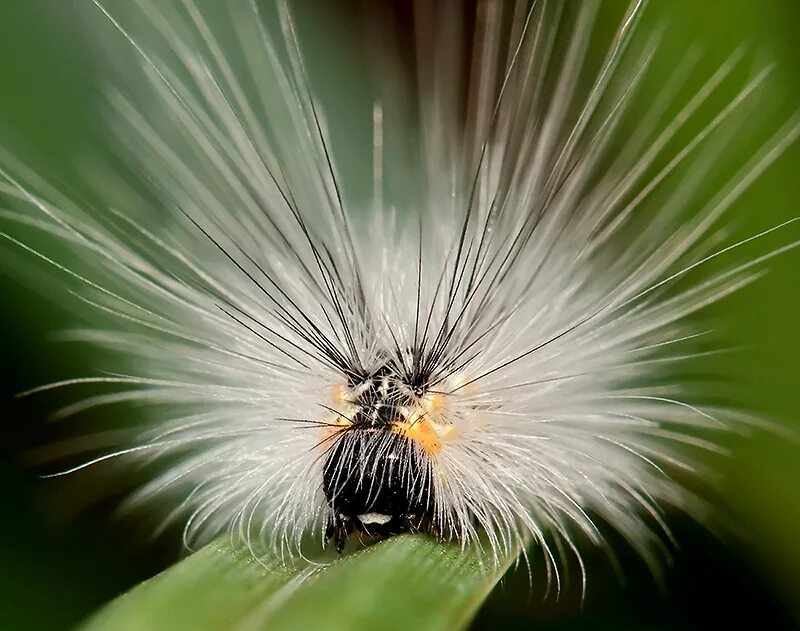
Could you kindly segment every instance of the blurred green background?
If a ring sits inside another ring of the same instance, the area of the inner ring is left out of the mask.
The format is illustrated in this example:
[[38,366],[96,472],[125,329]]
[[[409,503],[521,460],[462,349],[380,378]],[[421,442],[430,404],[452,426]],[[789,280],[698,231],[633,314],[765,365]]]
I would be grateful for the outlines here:
[[[69,436],[72,430],[45,419],[59,401],[70,401],[69,394],[17,400],[14,393],[50,381],[91,372],[93,359],[77,346],[54,342],[53,333],[80,320],[51,286],[58,278],[33,274],[20,256],[2,256],[0,280],[0,417],[5,431],[0,448],[0,629],[68,629],[102,603],[173,562],[181,553],[177,537],[169,533],[153,543],[135,517],[120,518],[113,512],[119,490],[102,478],[83,477],[76,483],[37,479],[40,469],[28,466],[31,450],[48,441]],[[481,612],[475,626],[510,625],[541,628],[708,628],[752,618],[766,628],[795,628],[800,620],[800,452],[798,444],[768,433],[731,440],[736,455],[722,463],[726,475],[719,501],[729,506],[744,536],[721,541],[683,518],[672,523],[681,548],[666,575],[663,594],[635,558],[620,545],[620,558],[629,580],[621,585],[600,552],[586,549],[590,588],[582,610],[574,577],[560,600],[541,601],[524,568],[506,579]],[[101,67],[107,50],[87,36],[86,0],[3,0],[0,4],[0,133],[3,146],[59,185],[82,191],[74,164],[76,157],[109,151],[98,112]],[[703,316],[720,323],[722,337],[737,346],[737,352],[717,359],[708,369],[725,375],[737,389],[737,401],[800,432],[800,326],[800,253],[792,252],[768,263],[769,274],[756,284],[706,311]],[[654,72],[665,71],[690,41],[701,43],[710,69],[738,45],[747,45],[778,66],[754,117],[781,122],[800,105],[800,4],[795,0],[654,0],[650,11],[669,26]],[[317,90],[329,96],[330,117],[367,115],[353,127],[354,139],[368,140],[369,99],[358,95],[360,68],[352,62],[360,52],[343,48],[358,32],[361,13],[370,3],[344,2],[325,15],[306,1],[303,8],[310,56],[329,57],[327,72],[318,72]],[[800,147],[794,145],[730,210],[732,238],[742,238],[800,214]],[[788,228],[748,251],[752,257],[799,238],[800,230]],[[769,134],[743,129],[742,142],[733,147],[743,158]],[[601,19],[609,29],[623,2],[601,1]],[[358,161],[358,141],[338,152],[342,163]],[[359,186],[353,185],[350,198],[359,198]]]

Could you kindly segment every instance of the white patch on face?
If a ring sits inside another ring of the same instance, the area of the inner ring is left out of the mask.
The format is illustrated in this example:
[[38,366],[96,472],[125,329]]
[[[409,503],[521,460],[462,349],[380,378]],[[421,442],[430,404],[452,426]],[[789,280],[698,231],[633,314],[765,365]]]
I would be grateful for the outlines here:
[[375,524],[382,525],[387,523],[393,518],[389,515],[378,513],[366,513],[358,516],[358,518],[361,523],[365,525]]

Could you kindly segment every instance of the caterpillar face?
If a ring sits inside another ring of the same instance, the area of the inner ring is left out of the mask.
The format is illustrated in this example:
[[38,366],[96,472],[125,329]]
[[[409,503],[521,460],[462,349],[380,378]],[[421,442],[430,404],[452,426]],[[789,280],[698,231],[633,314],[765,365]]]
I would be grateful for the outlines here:
[[399,371],[390,361],[364,377],[353,379],[339,394],[339,403],[345,408],[336,421],[337,428],[325,438],[332,443],[327,449],[323,469],[323,488],[331,513],[326,533],[326,540],[334,539],[337,549],[341,551],[348,536],[354,529],[370,536],[384,537],[410,530],[430,530],[435,500],[432,480],[435,469],[435,459],[442,447],[443,438],[453,433],[453,426],[441,420],[437,409],[441,404],[437,395],[427,393]]

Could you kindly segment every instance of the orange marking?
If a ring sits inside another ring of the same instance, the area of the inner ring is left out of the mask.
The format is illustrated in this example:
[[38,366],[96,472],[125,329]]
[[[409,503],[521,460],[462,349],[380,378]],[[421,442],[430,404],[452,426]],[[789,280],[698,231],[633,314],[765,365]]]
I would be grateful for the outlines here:
[[434,413],[441,412],[446,406],[446,396],[439,394],[426,394],[422,400],[424,408],[427,412]]
[[332,388],[331,393],[331,400],[337,405],[345,403],[350,403],[351,391],[345,384],[341,384]]
[[442,448],[442,439],[456,431],[451,426],[434,423],[423,418],[418,417],[410,422],[404,421],[397,421],[392,424],[391,431],[402,435],[417,442],[427,454],[433,456],[438,454]]

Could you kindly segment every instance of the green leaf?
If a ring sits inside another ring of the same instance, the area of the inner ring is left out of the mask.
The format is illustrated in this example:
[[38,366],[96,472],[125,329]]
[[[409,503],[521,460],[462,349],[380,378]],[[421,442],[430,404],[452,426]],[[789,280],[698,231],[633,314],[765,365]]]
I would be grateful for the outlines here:
[[303,563],[287,567],[279,558],[268,556],[255,557],[246,549],[233,548],[229,542],[216,542],[110,603],[83,626],[84,631],[126,630],[233,629],[241,630],[284,629],[451,629],[465,627],[513,560],[513,554],[496,564],[477,549],[462,550],[457,544],[441,543],[422,535],[404,535],[395,537],[342,557],[325,566]]

